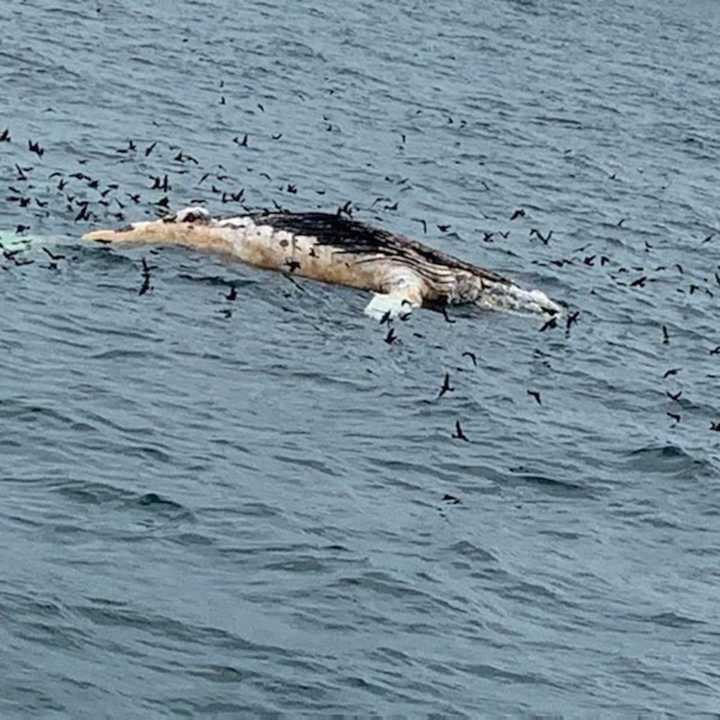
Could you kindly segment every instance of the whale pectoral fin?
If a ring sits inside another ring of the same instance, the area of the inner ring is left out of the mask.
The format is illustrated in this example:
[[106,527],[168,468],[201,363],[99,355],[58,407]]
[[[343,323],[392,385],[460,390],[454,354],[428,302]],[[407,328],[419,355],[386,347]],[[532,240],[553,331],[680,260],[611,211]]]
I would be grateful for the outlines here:
[[363,312],[373,318],[379,320],[408,316],[413,309],[423,306],[423,282],[414,272],[401,271],[393,274],[387,285],[387,293],[376,293]]
[[370,302],[364,309],[364,313],[370,317],[377,320],[389,319],[409,315],[416,306],[405,294],[399,293],[392,293],[388,294],[375,294]]

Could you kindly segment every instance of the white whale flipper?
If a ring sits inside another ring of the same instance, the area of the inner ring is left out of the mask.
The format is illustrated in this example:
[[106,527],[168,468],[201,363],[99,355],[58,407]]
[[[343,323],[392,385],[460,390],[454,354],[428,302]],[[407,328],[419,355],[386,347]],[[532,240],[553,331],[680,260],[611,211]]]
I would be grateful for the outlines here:
[[423,293],[423,283],[421,278],[411,270],[405,269],[398,269],[393,272],[386,282],[387,293],[375,293],[372,299],[365,309],[365,314],[376,320],[395,318],[408,316],[414,309],[422,306]]
[[389,319],[409,315],[415,307],[404,294],[398,293],[392,293],[390,294],[374,294],[370,302],[364,309],[364,313],[370,317],[378,321],[384,318]]

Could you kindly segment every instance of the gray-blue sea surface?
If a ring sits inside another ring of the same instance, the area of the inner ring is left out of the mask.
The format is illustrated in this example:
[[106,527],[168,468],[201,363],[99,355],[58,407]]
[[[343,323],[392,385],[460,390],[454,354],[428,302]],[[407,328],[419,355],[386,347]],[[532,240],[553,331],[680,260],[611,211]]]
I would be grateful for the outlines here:
[[[4,0],[0,22],[0,177],[1,231],[36,239],[17,255],[8,245],[0,262],[0,716],[4,719],[427,717],[716,717],[720,709],[720,547],[718,353],[720,131],[720,6],[717,2],[519,0],[359,3],[204,0]],[[122,249],[80,243],[89,228],[124,224],[199,201],[220,215],[261,207],[328,210],[351,202],[356,217],[399,232],[543,290],[568,308],[554,329],[535,318],[501,313],[420,311],[394,326],[398,341],[385,343],[387,329],[362,315],[368,294],[268,272],[185,249]],[[141,295],[143,258],[152,268],[151,289]],[[437,397],[446,372],[454,390]],[[452,438],[458,420],[470,442]]]

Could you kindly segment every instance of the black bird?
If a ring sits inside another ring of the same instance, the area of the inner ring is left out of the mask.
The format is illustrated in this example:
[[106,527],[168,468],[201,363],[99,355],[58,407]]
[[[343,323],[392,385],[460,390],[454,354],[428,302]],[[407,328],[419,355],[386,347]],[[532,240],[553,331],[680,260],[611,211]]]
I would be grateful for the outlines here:
[[449,375],[446,371],[443,384],[438,395],[438,399],[442,397],[445,393],[454,391],[454,387],[450,386]]
[[675,401],[679,401],[680,398],[682,394],[682,391],[678,391],[675,395],[671,393],[666,391],[666,395],[672,400]]
[[678,414],[667,412],[666,415],[675,421],[675,425],[679,423],[682,417]]
[[413,218],[414,221],[421,223],[423,230],[424,234],[428,233],[427,232],[427,224],[425,220],[423,219],[417,218]]
[[442,306],[441,311],[443,315],[446,322],[451,324],[455,324],[456,321],[451,319],[448,314],[446,307]]
[[0,142],[10,142],[11,140],[10,131],[9,133],[9,128],[6,128],[0,135]]
[[286,189],[288,193],[293,194],[297,194],[297,186],[293,184],[288,184]]
[[391,319],[392,315],[391,311],[387,310],[383,315],[380,320],[380,325],[382,325],[386,323]]
[[239,140],[239,136],[235,137],[233,140],[238,146],[243,147],[247,147],[248,145],[248,134],[244,134],[242,141]]
[[237,294],[236,289],[234,285],[232,285],[229,292],[225,297],[228,301],[235,301],[237,297]]
[[157,269],[157,266],[149,266],[146,261],[144,256],[141,258],[142,266],[142,273],[144,277],[149,277],[152,270]]
[[12,260],[14,264],[14,265],[20,267],[34,263],[34,260],[19,260],[15,257],[13,255]]
[[51,260],[55,261],[65,259],[65,255],[56,255],[51,252],[51,251],[44,247],[42,249],[48,256]]
[[470,358],[473,363],[474,366],[477,367],[477,359],[475,354],[469,351],[466,351],[462,353],[462,357],[466,356]]
[[350,218],[352,218],[352,201],[348,201],[342,206],[338,207],[337,214],[339,218],[343,214],[347,215]]
[[510,231],[502,232],[501,230],[499,233],[503,239],[507,239],[509,237]]
[[626,218],[623,218],[617,223],[617,227],[622,227],[623,223],[625,222]]
[[456,423],[456,433],[452,434],[452,438],[462,440],[469,442],[469,439],[464,433],[459,420]]
[[553,317],[546,321],[540,329],[540,332],[543,332],[549,329],[553,329],[557,327],[557,317]]
[[30,229],[30,226],[27,226],[22,224],[18,224],[16,227],[16,234],[20,234]]
[[389,345],[393,343],[397,338],[396,334],[395,336],[394,328],[390,327],[389,331],[384,340]]
[[447,502],[451,504],[461,504],[462,501],[458,498],[454,496],[449,494],[445,494],[442,499],[443,502]]
[[145,157],[148,157],[153,151],[156,146],[157,142],[158,141],[155,141],[147,147],[146,148],[144,152]]
[[166,193],[170,190],[169,180],[167,174],[165,174],[162,179],[158,176],[159,177],[153,177],[153,185],[150,189],[159,189]]
[[44,154],[44,149],[40,147],[38,142],[33,143],[32,141],[28,140],[28,147],[29,151],[33,152],[38,155],[41,159]]
[[278,140],[282,138],[282,133],[277,133],[279,134],[275,134],[271,135],[272,139],[274,140]]
[[704,244],[710,241],[715,235],[715,233],[708,235],[702,242],[702,244]]
[[647,276],[641,276],[635,280],[630,283],[630,287],[644,287],[647,280]]
[[711,355],[715,355],[720,353],[720,345],[718,345],[712,350],[710,352]]
[[81,209],[77,216],[76,216],[74,221],[76,222],[84,220],[88,220],[90,217],[88,210],[88,205],[86,203],[81,206]]
[[588,256],[583,259],[583,263],[589,266],[593,266],[596,255],[590,255],[592,256]]
[[442,225],[438,224],[437,226],[440,231],[444,233],[445,232],[450,229],[451,225],[447,224],[446,225]]
[[483,235],[483,241],[486,242],[493,242],[493,240],[492,239],[495,233],[493,232],[484,232]]
[[663,379],[665,379],[670,376],[675,375],[682,369],[680,368],[674,368],[666,371],[663,375]]
[[662,325],[663,339],[663,343],[668,345],[669,341],[669,336],[667,328],[665,325]]
[[527,214],[526,213],[524,209],[516,209],[509,220],[513,221],[519,217],[523,217]]
[[138,295],[143,295],[152,289],[150,285],[150,274],[144,276],[143,283],[139,291]]
[[537,403],[541,405],[541,399],[540,392],[537,391],[527,390],[527,394],[532,397],[537,401]]
[[534,234],[543,244],[547,245],[552,236],[553,232],[554,231],[550,230],[546,237],[536,228],[532,228],[530,231],[530,236],[531,238]]
[[580,312],[579,310],[569,315],[568,316],[566,322],[566,332],[569,332],[572,325],[578,322],[578,319]]
[[720,431],[720,422],[718,422],[716,423],[711,421],[711,425],[710,430],[715,431]]
[[294,259],[289,259],[291,260],[286,260],[285,264],[288,266],[289,270],[290,274],[301,267],[301,263]]

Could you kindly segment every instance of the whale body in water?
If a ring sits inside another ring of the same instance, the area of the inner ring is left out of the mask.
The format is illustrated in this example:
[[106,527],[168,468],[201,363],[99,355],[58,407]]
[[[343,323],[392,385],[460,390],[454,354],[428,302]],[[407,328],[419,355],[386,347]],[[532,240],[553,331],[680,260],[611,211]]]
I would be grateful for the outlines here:
[[399,316],[421,306],[439,309],[449,305],[471,304],[484,308],[556,315],[561,308],[540,290],[525,290],[503,276],[461,260],[405,237],[345,216],[319,212],[258,212],[224,218],[214,218],[202,207],[190,207],[158,220],[137,222],[119,229],[94,230],[83,236],[84,240],[128,244],[178,245],[227,254],[254,266],[295,274],[320,281],[371,291],[375,294],[366,308],[367,315],[378,318]]

